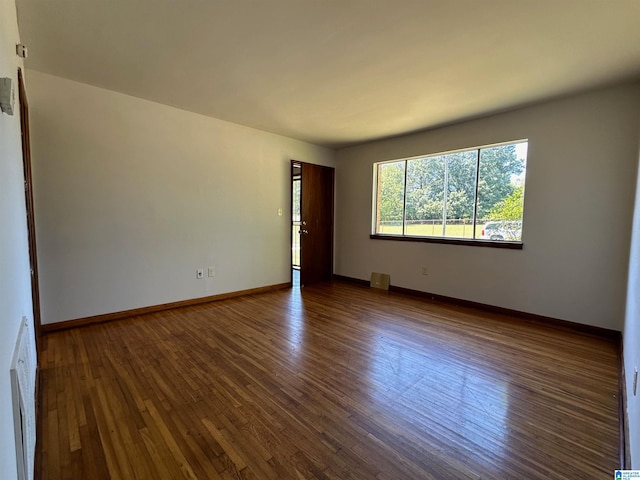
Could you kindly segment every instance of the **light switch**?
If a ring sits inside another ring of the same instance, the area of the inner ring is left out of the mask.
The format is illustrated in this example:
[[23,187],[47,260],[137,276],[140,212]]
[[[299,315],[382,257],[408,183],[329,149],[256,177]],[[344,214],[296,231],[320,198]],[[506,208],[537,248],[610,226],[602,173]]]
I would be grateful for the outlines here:
[[13,89],[13,84],[11,78],[6,77],[4,78],[0,78],[0,110],[5,113],[9,115],[13,115],[13,109],[15,97]]

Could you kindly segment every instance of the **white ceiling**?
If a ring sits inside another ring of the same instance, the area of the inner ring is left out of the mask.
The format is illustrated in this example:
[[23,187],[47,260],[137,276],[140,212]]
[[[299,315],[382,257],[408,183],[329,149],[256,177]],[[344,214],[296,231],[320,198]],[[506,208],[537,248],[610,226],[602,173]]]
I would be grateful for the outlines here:
[[30,48],[26,67],[256,128],[323,145],[336,147],[433,127],[640,76],[640,0],[17,0],[21,40]]

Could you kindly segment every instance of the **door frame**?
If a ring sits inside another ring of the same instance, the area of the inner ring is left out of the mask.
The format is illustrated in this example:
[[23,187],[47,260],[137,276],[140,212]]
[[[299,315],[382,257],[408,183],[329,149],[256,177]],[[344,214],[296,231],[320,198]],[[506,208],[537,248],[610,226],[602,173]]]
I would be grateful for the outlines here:
[[36,339],[36,352],[40,353],[41,323],[41,316],[39,282],[35,222],[30,145],[29,111],[22,69],[18,67],[18,79],[19,101],[21,132],[23,164],[25,198],[27,221],[31,285],[34,327]]

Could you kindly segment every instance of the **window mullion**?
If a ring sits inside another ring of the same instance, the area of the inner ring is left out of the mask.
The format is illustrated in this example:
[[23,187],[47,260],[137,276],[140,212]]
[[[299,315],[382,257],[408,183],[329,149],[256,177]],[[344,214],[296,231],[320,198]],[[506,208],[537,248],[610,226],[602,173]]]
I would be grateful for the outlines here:
[[480,157],[481,149],[477,149],[476,167],[475,190],[474,202],[473,215],[473,239],[476,239],[476,231],[478,204],[478,192],[479,186],[480,164]]
[[409,161],[405,160],[404,177],[404,184],[403,201],[402,224],[402,236],[405,236],[406,232],[405,221],[406,223],[406,214],[407,192],[407,188],[408,162]]
[[442,237],[446,237],[446,228],[447,212],[448,190],[448,165],[449,161],[447,156],[444,159],[444,175],[443,198],[443,203],[442,226]]

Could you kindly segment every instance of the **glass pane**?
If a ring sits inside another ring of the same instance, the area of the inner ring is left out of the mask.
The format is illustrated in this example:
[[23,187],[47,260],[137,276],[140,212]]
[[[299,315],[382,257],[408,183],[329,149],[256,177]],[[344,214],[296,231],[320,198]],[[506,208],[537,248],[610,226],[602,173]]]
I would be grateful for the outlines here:
[[474,238],[473,222],[477,160],[477,150],[453,153],[445,156],[446,166],[445,190],[446,194],[446,221],[443,236],[450,238]]
[[407,161],[407,173],[405,229],[405,235],[426,236],[443,236],[442,222],[444,213],[444,192],[445,162],[442,156],[435,156]]
[[524,194],[524,186],[528,141],[519,143],[499,146],[482,149],[480,153],[480,167],[478,189],[477,225],[476,238],[485,240],[504,241],[521,241]]
[[403,234],[402,228],[403,218],[405,173],[405,161],[386,163],[378,165],[377,180],[376,233],[383,234],[394,234],[399,235]]
[[477,151],[468,151],[407,161],[407,195],[405,231],[407,235],[459,238],[473,238],[473,216],[477,155]]
[[293,178],[292,187],[292,195],[293,199],[292,204],[292,266],[300,267],[300,237],[301,203],[301,179],[297,176]]
[[301,216],[301,182],[300,178],[295,178],[292,183],[292,190],[293,188],[292,196],[293,200],[292,205],[292,222],[300,222]]

